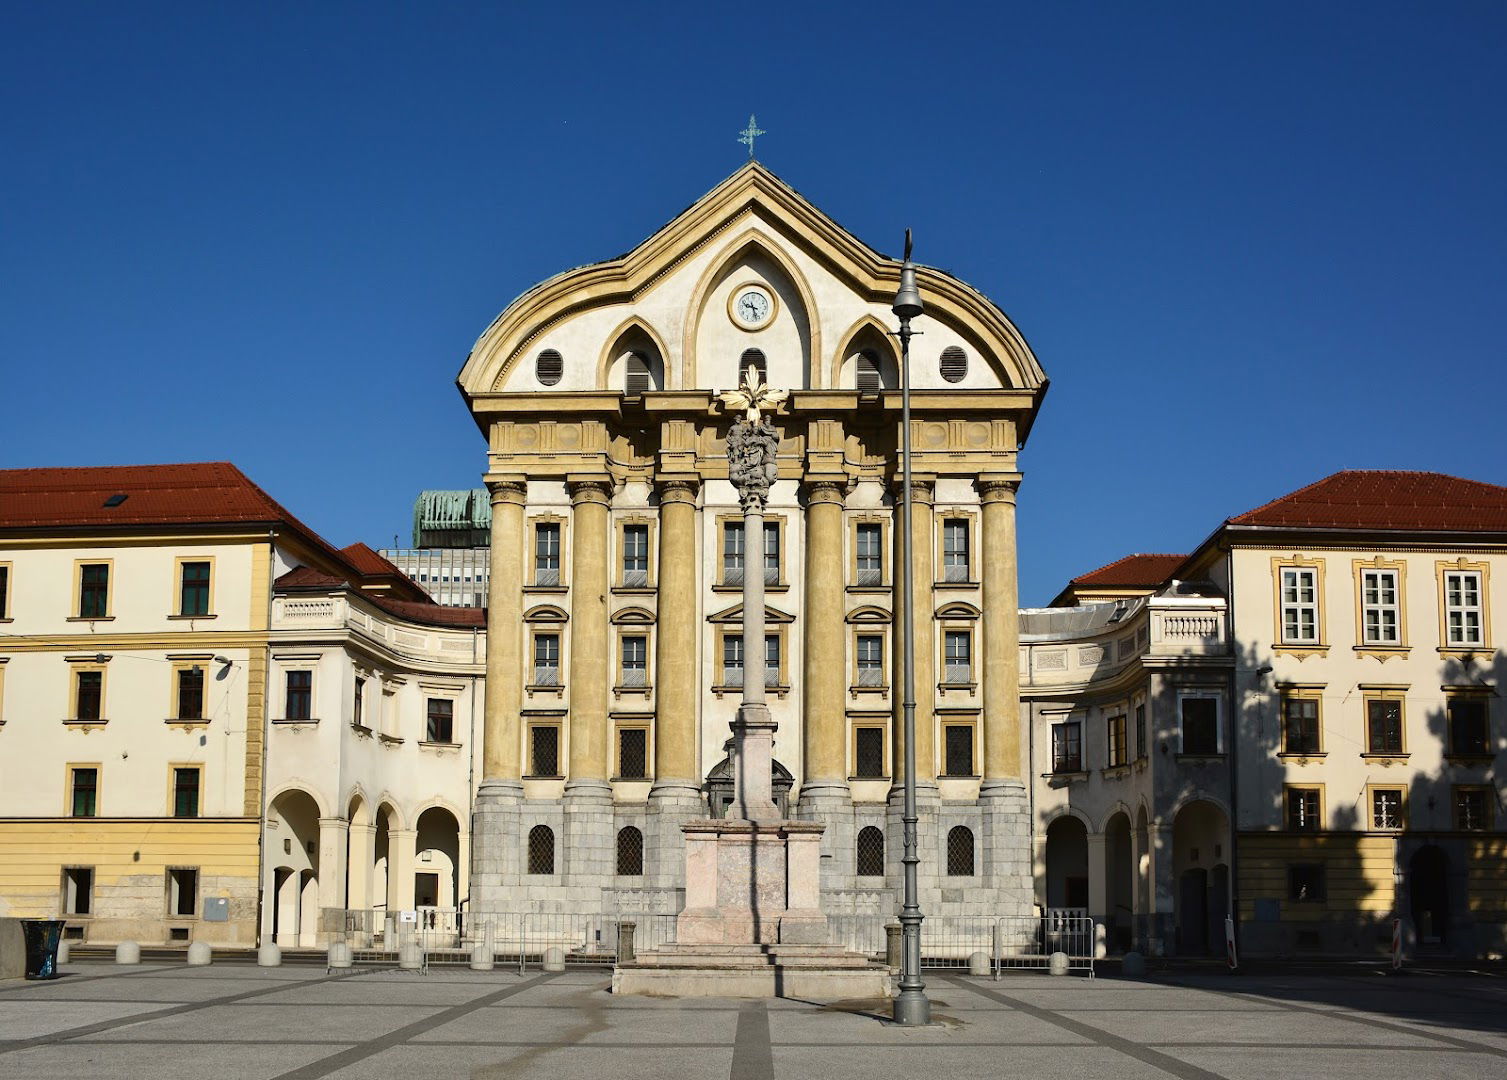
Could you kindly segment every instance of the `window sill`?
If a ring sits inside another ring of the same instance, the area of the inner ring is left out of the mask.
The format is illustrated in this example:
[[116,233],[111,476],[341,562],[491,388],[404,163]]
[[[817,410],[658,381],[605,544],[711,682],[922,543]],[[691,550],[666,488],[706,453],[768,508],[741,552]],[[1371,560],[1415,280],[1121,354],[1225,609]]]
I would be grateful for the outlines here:
[[1328,644],[1315,642],[1316,643],[1277,643],[1272,645],[1272,650],[1275,654],[1290,656],[1300,661],[1308,657],[1326,657],[1329,650]]
[[653,685],[637,686],[618,685],[613,687],[613,692],[616,697],[621,697],[625,695],[648,697],[652,695],[653,691]]
[[657,591],[657,587],[653,585],[639,586],[627,586],[620,585],[612,587],[611,591],[615,594],[622,595],[654,595]]
[[275,726],[286,726],[290,727],[305,726],[316,726],[320,722],[318,718],[275,718],[270,722]]
[[105,622],[114,621],[115,616],[109,615],[103,616],[73,616],[67,617],[65,621],[72,622],[88,622],[90,623],[103,621]]
[[171,621],[215,620],[218,615],[211,613],[203,614],[171,614],[166,617]]
[[1441,646],[1437,648],[1437,653],[1442,657],[1448,657],[1464,659],[1470,657],[1488,657],[1493,650],[1485,643],[1470,645],[1463,645]]
[[1445,753],[1445,760],[1452,765],[1473,766],[1490,765],[1495,759],[1495,755],[1488,753],[1473,753],[1469,754],[1451,753]]
[[[566,779],[563,774],[526,774],[520,779],[527,780],[535,780],[558,781]],[[547,875],[528,875],[531,876],[549,876]]]
[[400,745],[406,740],[402,737],[383,733],[378,733],[378,738],[384,745]]
[[1064,785],[1080,782],[1086,782],[1089,778],[1089,772],[1080,770],[1072,771],[1055,771],[1045,774],[1046,778],[1051,784]]
[[[740,585],[731,585],[719,583],[711,587],[713,592],[720,593],[729,593],[742,594],[744,586]],[[765,584],[764,588],[765,592],[787,592],[790,587],[787,581],[776,584]]]
[[890,595],[893,587],[889,584],[877,585],[866,585],[850,584],[846,586],[846,592],[853,594],[861,594]]
[[1381,661],[1392,658],[1406,659],[1412,651],[1410,647],[1399,644],[1374,644],[1370,645],[1355,645],[1352,650],[1359,656],[1368,656]]
[[445,750],[459,750],[461,744],[450,741],[443,742],[422,740],[418,743],[419,748],[424,748],[444,751]]
[[0,623],[10,623],[14,622],[14,617],[0,617]]
[[935,581],[933,585],[934,589],[971,590],[975,590],[981,587],[978,581],[971,580],[967,581]]
[[850,685],[849,690],[850,696],[854,698],[867,695],[874,696],[887,696],[890,691],[890,687],[886,684],[879,686],[870,686]]
[[366,737],[370,737],[374,733],[372,728],[356,722],[352,722],[350,726],[353,731],[359,735]]
[[937,776],[938,780],[976,781],[981,779],[980,774],[956,774],[944,773]]
[[1402,752],[1394,753],[1362,753],[1361,756],[1364,760],[1385,766],[1406,763],[1410,755]]
[[646,776],[614,776],[610,778],[610,783],[641,783],[653,781],[653,777],[644,775]]
[[86,730],[103,727],[109,722],[107,718],[90,719],[70,718],[66,718],[61,721],[66,726],[72,728]]
[[566,585],[523,585],[522,592],[526,594],[532,593],[537,594],[566,594],[570,588]]
[[848,782],[862,782],[885,781],[890,780],[890,776],[886,775],[866,776],[848,776]]
[[1311,761],[1323,761],[1327,756],[1327,752],[1316,752],[1279,752],[1277,756],[1280,760],[1301,764],[1305,764]]
[[1122,778],[1130,775],[1133,767],[1130,763],[1104,767],[1101,771],[1101,775],[1105,780]]
[[[720,698],[726,695],[741,695],[743,691],[742,685],[722,685],[715,685],[710,688]],[[766,694],[773,694],[780,698],[787,696],[791,686],[787,683],[765,685]]]
[[978,683],[970,681],[965,683],[954,683],[944,682],[938,683],[938,690],[942,692],[967,690],[971,695],[977,689]]
[[531,694],[538,693],[552,693],[563,698],[565,688],[563,682],[555,684],[528,684],[525,688],[526,692]]
[[179,727],[186,729],[207,727],[211,721],[205,718],[168,718],[163,721],[167,725]]
[[1224,753],[1204,754],[1197,754],[1179,753],[1174,756],[1179,763],[1196,764],[1219,764],[1225,761]]

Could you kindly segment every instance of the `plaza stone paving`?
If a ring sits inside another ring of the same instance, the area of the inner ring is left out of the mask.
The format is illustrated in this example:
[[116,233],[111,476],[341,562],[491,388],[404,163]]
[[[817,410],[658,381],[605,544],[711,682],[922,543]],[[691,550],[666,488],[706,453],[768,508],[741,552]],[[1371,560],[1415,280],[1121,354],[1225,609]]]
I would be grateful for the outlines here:
[[49,983],[0,982],[0,1079],[108,1077],[112,1080],[386,1080],[669,1077],[673,1080],[914,1077],[1147,1078],[1323,1078],[1507,1078],[1507,980],[1483,975],[1414,973],[1397,979],[1371,973],[1267,976],[1184,975],[1138,980],[1012,976],[996,980],[928,972],[938,1025],[901,1030],[858,1003],[832,1008],[796,1001],[677,1000],[610,996],[606,971],[580,970],[560,974],[474,973],[463,969],[326,975],[322,968],[154,965],[127,968],[82,963],[65,966],[65,977]]

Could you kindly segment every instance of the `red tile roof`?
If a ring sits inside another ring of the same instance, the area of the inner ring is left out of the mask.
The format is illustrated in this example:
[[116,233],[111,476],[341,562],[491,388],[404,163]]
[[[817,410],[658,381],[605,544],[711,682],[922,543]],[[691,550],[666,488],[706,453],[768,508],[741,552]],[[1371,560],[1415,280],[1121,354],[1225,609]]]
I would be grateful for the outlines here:
[[1507,487],[1430,472],[1369,470],[1344,470],[1227,521],[1227,525],[1287,528],[1441,532],[1507,532]]
[[370,576],[387,576],[406,577],[402,570],[364,543],[358,542],[341,549],[341,554],[362,574]]
[[313,588],[343,588],[347,583],[344,578],[324,573],[312,567],[306,566],[299,566],[278,577],[273,584],[276,589]]
[[1178,554],[1154,554],[1136,553],[1124,557],[1088,573],[1072,579],[1071,584],[1104,587],[1153,587],[1162,584],[1184,560],[1187,556]]
[[[0,528],[42,528],[158,524],[204,524],[289,522],[308,532],[295,518],[230,462],[184,464],[46,468],[0,470]],[[113,508],[104,505],[115,494],[126,498]]]
[[485,608],[443,606],[438,604],[396,600],[385,597],[366,595],[367,600],[393,615],[412,621],[436,626],[486,629]]

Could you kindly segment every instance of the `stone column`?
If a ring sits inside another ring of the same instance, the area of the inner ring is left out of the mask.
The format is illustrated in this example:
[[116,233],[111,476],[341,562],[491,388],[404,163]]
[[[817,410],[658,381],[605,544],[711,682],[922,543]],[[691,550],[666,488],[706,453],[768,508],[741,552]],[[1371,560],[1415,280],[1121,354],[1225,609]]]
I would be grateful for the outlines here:
[[347,871],[349,907],[353,909],[370,909],[376,906],[370,892],[374,860],[376,825],[351,823],[348,830]]
[[1088,833],[1086,840],[1088,890],[1088,914],[1097,923],[1109,924],[1107,877],[1107,836],[1103,833]]
[[847,782],[846,659],[844,524],[843,519],[846,477],[807,481],[803,619],[804,629],[803,708],[804,776],[799,802],[801,818],[823,822],[827,827],[822,839],[822,885],[828,888],[850,887],[856,871],[851,793]]
[[415,873],[417,832],[411,829],[395,830],[388,832],[388,893],[387,900],[389,912],[412,910],[415,905]]
[[699,477],[677,477],[661,479],[658,547],[655,687],[654,780],[649,797],[646,877],[658,888],[673,888],[684,884],[685,858],[681,824],[704,815],[698,748],[700,626],[697,609],[700,581],[696,536]]
[[728,816],[751,821],[776,821],[781,816],[772,800],[772,743],[775,727],[766,704],[766,626],[763,524],[764,492],[742,490],[745,565],[742,598],[743,686],[734,729],[735,740],[733,753],[734,797]]
[[1030,720],[1019,693],[1019,613],[1016,551],[1015,498],[1020,476],[1013,474],[985,474],[977,482],[983,509],[980,546],[983,613],[982,636],[983,766],[980,799],[983,818],[984,874],[1004,909],[1023,914],[1029,912],[1032,884],[1028,852],[1031,834],[1029,803],[1022,760],[1021,733]]
[[612,486],[607,476],[571,477],[567,485],[573,502],[568,666],[566,672],[569,707],[569,762],[564,794],[563,876],[567,885],[610,885],[613,872],[612,792],[608,779],[608,714],[613,662],[608,615],[609,573],[609,509]]
[[1147,876],[1149,865],[1147,831],[1134,824],[1131,829],[1132,847],[1133,884],[1131,901],[1132,915],[1132,948],[1145,952]]
[[321,945],[329,940],[332,933],[338,936],[344,925],[342,913],[345,907],[346,875],[347,821],[340,817],[327,818],[321,817],[318,822],[319,833],[317,879],[317,905],[320,911],[318,928]]
[[492,507],[488,594],[482,778],[475,796],[473,826],[476,842],[472,850],[473,911],[498,910],[508,906],[504,890],[518,883],[520,874],[519,805],[522,798],[521,765],[521,696],[524,672],[522,608],[525,553],[524,518],[527,482],[518,478],[488,482]]
[[1175,952],[1175,886],[1173,861],[1174,851],[1173,827],[1169,824],[1153,823],[1148,829],[1149,879],[1149,896],[1151,903],[1148,919],[1149,953],[1160,956]]

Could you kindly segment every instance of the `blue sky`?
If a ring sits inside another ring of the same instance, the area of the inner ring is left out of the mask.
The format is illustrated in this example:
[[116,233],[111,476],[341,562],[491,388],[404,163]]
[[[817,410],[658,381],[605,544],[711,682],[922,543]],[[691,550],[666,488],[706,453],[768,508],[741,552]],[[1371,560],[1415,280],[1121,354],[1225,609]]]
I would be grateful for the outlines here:
[[1020,510],[1022,602],[1045,603],[1067,578],[1131,551],[1187,551],[1224,519],[1344,466],[1432,469],[1507,484],[1507,438],[1500,408],[1507,253],[1507,5],[1494,3],[651,5],[25,4],[0,4],[0,466],[231,459],[332,542],[405,543],[418,489],[476,484],[485,449],[453,383],[470,345],[499,310],[537,279],[627,250],[741,164],[736,131],[757,112],[760,159],[861,239],[894,254],[905,225],[917,230],[917,256],[975,284],[1011,314],[1053,382],[1025,455]]

